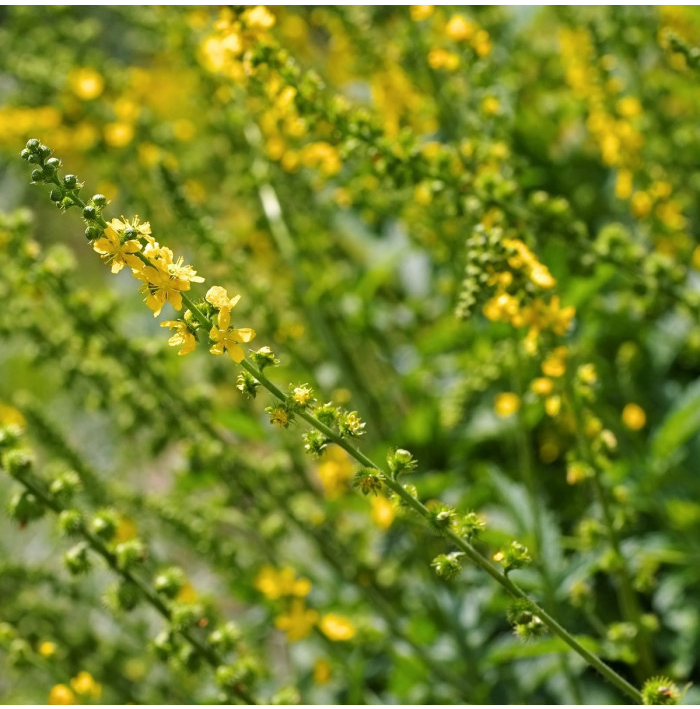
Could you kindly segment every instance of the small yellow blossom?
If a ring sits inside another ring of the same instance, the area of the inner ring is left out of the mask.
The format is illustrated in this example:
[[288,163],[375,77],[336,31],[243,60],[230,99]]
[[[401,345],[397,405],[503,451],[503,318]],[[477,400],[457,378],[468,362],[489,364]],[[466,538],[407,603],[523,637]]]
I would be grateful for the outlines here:
[[94,69],[87,67],[83,67],[73,70],[69,76],[69,84],[71,89],[76,96],[84,101],[91,100],[98,97],[104,91],[104,80],[100,74]]
[[493,560],[498,563],[500,563],[505,557],[504,553],[501,551],[497,551],[493,556]]
[[312,395],[313,393],[311,389],[307,384],[303,384],[298,386],[293,389],[292,393],[292,397],[295,403],[301,406],[307,406],[312,400]]
[[45,658],[49,658],[56,654],[56,646],[54,642],[48,641],[44,641],[39,644],[38,648],[38,652],[41,656]]
[[93,700],[97,700],[100,698],[102,689],[100,684],[95,681],[91,674],[85,671],[80,671],[77,676],[72,679],[70,683],[72,688],[75,692],[83,697]]
[[504,418],[513,415],[520,409],[521,403],[519,396],[511,392],[497,394],[495,402],[494,409],[498,416]]
[[288,612],[279,616],[275,620],[275,624],[277,628],[285,632],[288,643],[295,642],[307,638],[318,621],[319,615],[317,611],[307,608],[303,600],[299,598],[294,598],[291,603]]
[[436,69],[444,69],[449,71],[453,71],[457,69],[460,61],[458,55],[442,48],[433,48],[428,55],[428,62],[431,68]]
[[481,102],[481,109],[483,113],[487,116],[492,116],[498,114],[500,110],[500,102],[498,98],[490,95],[483,98]]
[[597,373],[595,367],[592,363],[586,363],[588,364],[581,365],[578,370],[578,375],[580,379],[583,383],[591,385],[596,383],[597,379]]
[[270,29],[275,23],[275,17],[264,5],[259,5],[245,11],[242,16],[242,18],[246,24],[250,27],[261,29]]
[[385,530],[389,528],[395,519],[396,514],[394,504],[388,499],[380,494],[370,499],[371,507],[371,519],[379,528]]
[[434,5],[411,5],[410,8],[410,13],[411,19],[415,22],[423,21],[432,15],[434,11]]
[[230,309],[223,308],[219,311],[217,319],[217,324],[212,327],[209,334],[214,343],[210,348],[210,353],[217,355],[221,355],[226,351],[234,362],[239,363],[245,358],[244,350],[240,347],[240,343],[247,343],[254,339],[256,332],[250,328],[233,328],[229,327],[230,321]]
[[622,412],[622,421],[626,427],[632,430],[641,430],[646,425],[646,415],[643,409],[638,405],[634,403],[629,403],[624,408]]
[[122,122],[113,122],[106,125],[104,129],[104,134],[105,142],[112,147],[119,148],[124,147],[130,143],[134,136],[134,131],[133,127],[130,123]]
[[212,286],[207,292],[204,299],[219,310],[230,310],[234,308],[241,298],[241,295],[236,295],[232,298],[229,298],[226,289],[220,286]]
[[632,195],[631,202],[631,207],[632,213],[635,217],[640,218],[646,217],[651,212],[652,206],[652,201],[648,193],[641,191],[637,191]]
[[271,566],[267,565],[260,570],[255,580],[255,587],[259,590],[270,600],[276,600],[284,596],[291,596],[304,597],[311,591],[311,583],[308,579],[303,577],[297,578],[294,570],[290,567],[285,567],[278,570]]
[[59,684],[52,687],[49,694],[48,704],[53,705],[70,705],[76,703],[76,697],[72,690],[66,684]]
[[332,673],[332,668],[330,662],[324,658],[320,658],[314,663],[313,674],[314,683],[321,685],[328,683],[330,681]]
[[160,323],[161,327],[166,327],[170,329],[176,328],[176,332],[169,338],[168,343],[170,346],[181,347],[177,355],[183,356],[195,350],[197,341],[194,335],[185,322],[181,320],[174,321],[165,321]]
[[558,415],[561,409],[561,397],[558,395],[548,397],[545,401],[545,411],[550,417],[554,417]]
[[141,245],[137,239],[128,239],[122,243],[121,238],[125,230],[119,226],[123,224],[118,219],[114,219],[106,227],[103,236],[96,239],[93,243],[93,249],[100,255],[104,262],[111,265],[111,272],[116,274],[126,266],[138,269],[142,266],[142,261],[135,254],[141,251]]
[[627,169],[622,169],[618,171],[615,187],[615,194],[618,199],[629,199],[633,191],[633,173]]
[[530,387],[533,392],[540,396],[547,396],[551,394],[553,390],[553,383],[551,379],[544,377],[534,379],[530,386]]
[[485,30],[482,29],[477,32],[472,41],[472,45],[477,55],[482,58],[488,56],[491,52],[492,46],[489,33]]
[[462,15],[457,14],[451,17],[446,27],[446,32],[449,38],[456,42],[467,41],[472,38],[477,29],[476,25],[474,23],[470,22]]
[[356,634],[356,629],[349,619],[341,615],[333,613],[330,613],[323,616],[320,622],[319,626],[322,632],[332,641],[346,641],[352,639]]
[[319,462],[317,470],[324,493],[327,498],[332,500],[336,498],[347,490],[354,473],[355,467],[347,454],[343,449],[336,445],[328,445],[321,461]]
[[567,351],[565,347],[558,347],[548,355],[542,364],[542,371],[546,376],[555,378],[563,376],[566,370],[566,361]]

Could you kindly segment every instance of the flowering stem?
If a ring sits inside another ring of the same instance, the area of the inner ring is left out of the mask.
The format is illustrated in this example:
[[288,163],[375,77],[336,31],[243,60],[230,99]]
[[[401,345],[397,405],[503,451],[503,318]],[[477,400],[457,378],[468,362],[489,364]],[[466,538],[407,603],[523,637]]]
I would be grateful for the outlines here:
[[[526,593],[507,576],[496,568],[468,542],[452,531],[446,530],[444,535],[477,566],[489,575],[513,597],[530,601],[535,612],[550,630],[620,690],[641,705],[642,697],[639,691],[592,652],[586,649],[583,645],[540,606],[527,597]],[[306,411],[302,411],[298,415],[343,449],[364,466],[381,471],[382,469],[362,452]],[[431,513],[422,503],[407,492],[395,479],[385,473],[383,479],[386,486],[390,489],[409,507],[426,520],[431,520]],[[244,359],[240,364],[276,397],[282,401],[286,400],[284,393],[250,362]]]

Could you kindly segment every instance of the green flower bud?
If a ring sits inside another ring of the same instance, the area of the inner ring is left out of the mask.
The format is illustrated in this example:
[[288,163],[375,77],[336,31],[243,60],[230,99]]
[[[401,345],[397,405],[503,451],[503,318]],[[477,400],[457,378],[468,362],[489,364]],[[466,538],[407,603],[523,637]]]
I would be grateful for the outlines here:
[[267,366],[279,366],[279,361],[275,356],[273,351],[269,346],[265,346],[256,351],[252,351],[250,355],[252,360],[262,372]]
[[460,557],[463,556],[463,552],[451,552],[453,553],[437,555],[431,564],[437,575],[449,581],[455,579],[461,571]]
[[20,153],[20,157],[25,160],[28,160],[29,156],[31,155],[31,151],[26,148],[24,148]]
[[[61,202],[64,197],[63,193],[60,191],[55,189],[50,191],[49,196],[50,200],[53,202]],[[38,171],[33,171],[36,172]]]
[[92,196],[92,204],[98,208],[102,208],[104,207],[109,203],[105,195],[99,193]]
[[661,676],[657,676],[646,681],[642,689],[643,705],[672,705],[679,704],[681,699],[681,694],[676,684],[666,677]]
[[83,218],[87,221],[94,221],[97,216],[97,212],[94,206],[89,205],[84,208],[82,214]]
[[40,145],[40,141],[36,138],[32,138],[27,141],[26,146],[26,150],[33,153],[39,149]]
[[62,534],[69,536],[73,536],[80,533],[84,527],[84,519],[82,513],[76,509],[66,509],[61,512],[58,519],[59,528]]
[[[0,450],[13,447],[19,441],[23,433],[22,428],[16,424],[8,424],[0,427]],[[4,464],[4,458],[3,460],[3,466]]]
[[399,476],[400,474],[413,471],[417,466],[417,461],[415,460],[410,452],[404,449],[391,450],[387,455],[387,463],[395,478]]
[[458,535],[470,540],[478,535],[485,527],[485,521],[477,512],[470,512],[457,518],[456,523],[456,530]]
[[78,184],[78,179],[76,175],[72,174],[68,174],[64,176],[63,181],[64,186],[68,189],[74,189]]
[[97,536],[104,541],[109,542],[114,538],[119,522],[118,514],[115,511],[108,509],[97,511],[90,524],[90,530]]
[[44,169],[48,174],[52,174],[57,171],[61,164],[60,160],[54,157],[55,158],[50,158],[45,162]]
[[546,627],[539,617],[536,615],[534,607],[531,602],[526,599],[516,599],[509,607],[507,613],[507,617],[516,635],[525,640],[542,635],[546,631]]
[[494,555],[494,561],[501,563],[506,574],[510,571],[528,566],[532,560],[526,547],[517,541],[513,541],[508,547],[498,552]]
[[137,606],[141,599],[141,591],[134,583],[125,580],[121,580],[108,589],[105,599],[109,608],[116,612],[124,611],[128,612],[132,610]]
[[171,631],[167,630],[163,630],[155,637],[152,643],[153,648],[156,654],[161,660],[165,661],[176,654],[179,644],[177,639]]
[[314,412],[316,419],[327,426],[331,427],[335,425],[339,418],[340,413],[337,407],[332,404],[332,402],[329,402],[318,407]]
[[76,472],[72,471],[66,471],[55,478],[51,483],[49,489],[52,495],[60,499],[64,504],[69,501],[76,492],[80,489],[82,484],[80,478]]
[[189,604],[180,602],[176,602],[172,605],[170,622],[173,630],[180,632],[196,625],[203,615],[203,608],[198,604]]
[[259,383],[252,374],[246,371],[242,371],[238,376],[236,380],[236,388],[248,398],[255,398],[256,396]]
[[[50,148],[44,144],[40,144],[37,149],[37,151],[44,160],[50,156],[52,152]],[[55,160],[60,164],[60,162],[55,158],[52,159]],[[54,163],[57,168],[59,166]]]
[[19,449],[15,449],[9,451],[2,456],[2,465],[11,477],[21,477],[29,473],[33,466],[33,456],[27,451]]
[[136,538],[119,544],[115,547],[115,553],[118,567],[123,570],[128,569],[145,560],[147,553],[146,547],[140,539]]
[[44,516],[45,511],[44,507],[36,497],[36,496],[29,492],[25,491],[14,494],[8,506],[9,515],[21,525],[25,525]]
[[312,456],[317,458],[321,456],[325,450],[329,441],[329,439],[322,433],[316,430],[312,430],[303,434],[302,438],[304,442],[304,449]]
[[160,593],[171,599],[175,598],[183,587],[185,582],[185,577],[182,569],[175,567],[171,567],[160,572],[154,579],[154,587]]
[[[38,169],[34,169],[31,173],[31,181],[34,183],[39,183],[44,181],[44,175],[43,170]],[[54,190],[50,193],[53,194]],[[52,201],[57,201],[56,199]]]
[[216,629],[210,634],[209,639],[210,644],[223,653],[233,650],[238,642],[242,639],[242,634],[240,628],[233,622],[229,622],[222,626]]
[[91,562],[88,554],[89,548],[87,542],[80,542],[64,554],[63,560],[68,570],[71,574],[76,575],[87,573],[91,567]]
[[85,228],[85,235],[88,240],[92,241],[100,236],[103,232],[98,228],[92,225]]

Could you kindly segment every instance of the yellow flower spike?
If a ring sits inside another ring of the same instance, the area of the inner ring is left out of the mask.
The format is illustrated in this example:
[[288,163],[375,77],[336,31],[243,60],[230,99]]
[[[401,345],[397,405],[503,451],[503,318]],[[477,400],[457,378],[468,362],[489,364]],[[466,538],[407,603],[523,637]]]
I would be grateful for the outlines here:
[[52,687],[49,694],[48,703],[51,705],[71,705],[77,703],[77,698],[71,689],[66,684],[59,684]]
[[510,392],[498,394],[495,401],[494,410],[499,417],[506,418],[516,413],[520,409],[521,403],[520,397],[514,393]]
[[355,637],[357,631],[352,623],[347,617],[334,613],[330,613],[323,616],[320,622],[319,626],[322,632],[332,641],[347,641]]
[[646,414],[640,406],[634,403],[629,403],[624,408],[622,412],[622,420],[625,426],[630,429],[635,431],[640,430],[646,425]]
[[188,354],[196,349],[197,341],[194,335],[184,321],[178,320],[173,321],[164,321],[160,323],[160,327],[176,328],[176,332],[168,339],[168,344],[175,347],[182,346],[177,355],[182,356]]
[[285,632],[287,641],[291,643],[304,639],[309,635],[319,619],[319,615],[317,611],[307,608],[303,600],[299,598],[294,598],[291,602],[288,612],[278,616],[275,620],[275,626],[279,629]]

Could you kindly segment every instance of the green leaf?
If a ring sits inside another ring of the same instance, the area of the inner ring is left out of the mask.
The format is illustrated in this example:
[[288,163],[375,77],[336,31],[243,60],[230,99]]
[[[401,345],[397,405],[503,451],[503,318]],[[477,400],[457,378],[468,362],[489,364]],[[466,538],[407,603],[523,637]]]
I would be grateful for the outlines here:
[[700,379],[688,388],[656,431],[651,446],[652,454],[658,458],[665,458],[670,456],[680,448],[683,444],[700,430]]

